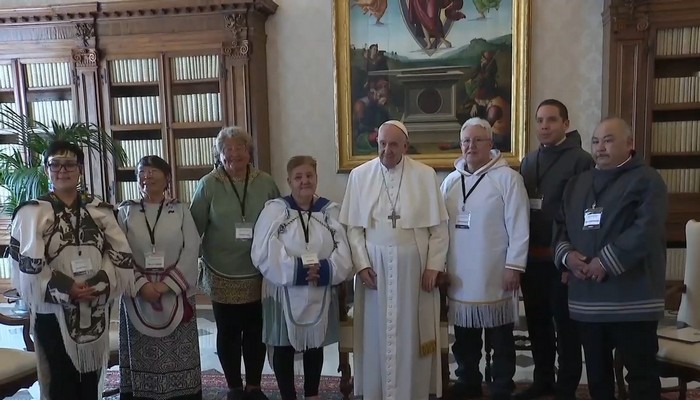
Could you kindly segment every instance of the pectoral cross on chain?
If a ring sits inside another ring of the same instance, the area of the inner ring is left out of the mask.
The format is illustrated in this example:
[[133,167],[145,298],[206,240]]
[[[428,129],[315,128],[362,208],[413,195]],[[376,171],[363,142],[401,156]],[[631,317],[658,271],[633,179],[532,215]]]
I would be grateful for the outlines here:
[[391,205],[392,211],[390,215],[386,218],[392,221],[392,228],[395,229],[396,227],[396,220],[402,217],[396,213],[396,208],[403,178],[403,173],[405,165],[406,164],[402,164],[401,175],[396,193],[396,198],[392,199],[383,169],[380,169],[382,176],[383,183],[386,194]]
[[396,212],[393,208],[392,211],[392,213],[386,218],[392,221],[392,228],[396,229],[396,220],[401,218],[402,217],[398,214]]

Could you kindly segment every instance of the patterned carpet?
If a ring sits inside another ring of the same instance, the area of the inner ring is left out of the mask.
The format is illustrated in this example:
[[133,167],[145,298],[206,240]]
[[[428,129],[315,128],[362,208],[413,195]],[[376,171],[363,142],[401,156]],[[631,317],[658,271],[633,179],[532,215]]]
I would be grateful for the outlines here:
[[[226,400],[227,386],[224,375],[214,370],[202,372],[203,400]],[[319,394],[323,400],[341,400],[342,396],[339,391],[339,377],[334,377],[322,376],[320,386]],[[263,377],[261,386],[265,394],[272,400],[280,400],[281,398],[277,389],[277,383],[274,376],[266,374]],[[117,387],[119,383],[119,371],[108,371],[106,378],[106,390]],[[297,376],[295,380],[298,394],[297,397],[303,399],[303,376]],[[105,398],[111,400],[119,400],[119,395]]]
[[[226,400],[227,385],[224,376],[220,373],[213,370],[202,372],[203,396],[203,400]],[[320,393],[321,399],[326,400],[341,400],[342,396],[339,392],[339,377],[332,377],[324,376],[321,378]],[[266,395],[272,400],[281,400],[277,387],[276,381],[274,375],[263,375],[262,388]],[[119,383],[119,373],[116,371],[108,371],[106,384],[107,388],[115,388]],[[587,385],[581,385],[577,392],[577,399],[582,400],[590,400]],[[303,399],[303,377],[297,376],[296,381],[296,385],[299,398]],[[687,400],[700,400],[700,389],[688,390]],[[678,394],[676,393],[663,395],[663,399],[678,399]],[[106,398],[110,400],[118,400],[120,396],[117,395]],[[527,384],[518,384],[520,391]],[[484,394],[488,394],[487,388]]]

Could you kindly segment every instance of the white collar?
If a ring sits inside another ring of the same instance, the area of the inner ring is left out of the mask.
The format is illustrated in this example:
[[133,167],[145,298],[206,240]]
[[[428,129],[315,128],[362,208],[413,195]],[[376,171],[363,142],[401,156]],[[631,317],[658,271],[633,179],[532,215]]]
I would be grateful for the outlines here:
[[625,161],[618,165],[617,166],[616,168],[618,168],[622,166],[631,160],[632,156],[630,155]]
[[[615,167],[616,168],[618,168],[622,166],[631,160],[632,156],[631,154],[627,159]],[[595,168],[597,169],[601,169],[596,165]]]
[[551,147],[555,147],[561,145],[567,138],[566,133],[565,135],[560,141],[553,145],[543,145],[543,147],[547,148]]

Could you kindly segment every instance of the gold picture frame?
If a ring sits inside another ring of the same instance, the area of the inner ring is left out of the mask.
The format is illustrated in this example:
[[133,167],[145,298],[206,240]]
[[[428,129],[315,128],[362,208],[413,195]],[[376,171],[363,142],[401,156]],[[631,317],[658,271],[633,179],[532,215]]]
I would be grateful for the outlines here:
[[[410,9],[411,4],[426,4],[416,0],[338,0],[333,2],[336,129],[338,172],[346,172],[376,156],[376,129],[383,119],[400,119],[407,125],[411,141],[420,140],[409,152],[412,157],[440,170],[452,170],[454,160],[459,157],[459,127],[469,116],[481,116],[489,120],[494,128],[496,146],[512,166],[517,166],[524,155],[527,143],[529,73],[527,59],[529,47],[530,0],[480,0],[471,2],[442,0],[438,26]],[[485,38],[476,35],[497,34],[500,28],[502,35]]]

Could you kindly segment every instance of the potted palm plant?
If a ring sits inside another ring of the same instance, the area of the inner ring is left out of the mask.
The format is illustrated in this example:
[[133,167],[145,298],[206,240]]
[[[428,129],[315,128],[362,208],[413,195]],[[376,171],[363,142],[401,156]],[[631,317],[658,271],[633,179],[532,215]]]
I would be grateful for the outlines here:
[[[87,123],[75,123],[68,125],[52,121],[50,127],[44,124],[17,113],[4,105],[0,110],[0,120],[3,120],[6,133],[16,137],[16,144],[10,151],[0,152],[0,187],[6,189],[8,195],[0,204],[0,214],[5,214],[6,222],[19,204],[37,197],[49,191],[49,181],[44,171],[42,155],[52,141],[57,140],[65,140],[73,143],[87,150],[85,154],[100,154],[102,159],[108,160],[113,159],[122,165],[126,160],[126,153],[106,132],[95,124]],[[28,312],[19,299],[14,310],[18,315]]]
[[[4,120],[6,132],[17,137],[17,146],[9,152],[0,153],[0,187],[4,188],[9,192],[9,196],[0,206],[0,212],[10,215],[19,204],[48,192],[49,188],[48,178],[44,172],[42,154],[53,140],[65,140],[73,143],[87,150],[86,155],[91,153],[110,156],[117,162],[123,164],[126,160],[126,153],[106,132],[95,124],[79,122],[68,125],[52,121],[50,126],[18,114],[8,107],[4,106],[0,110],[0,114]],[[107,161],[111,157],[101,157]]]

